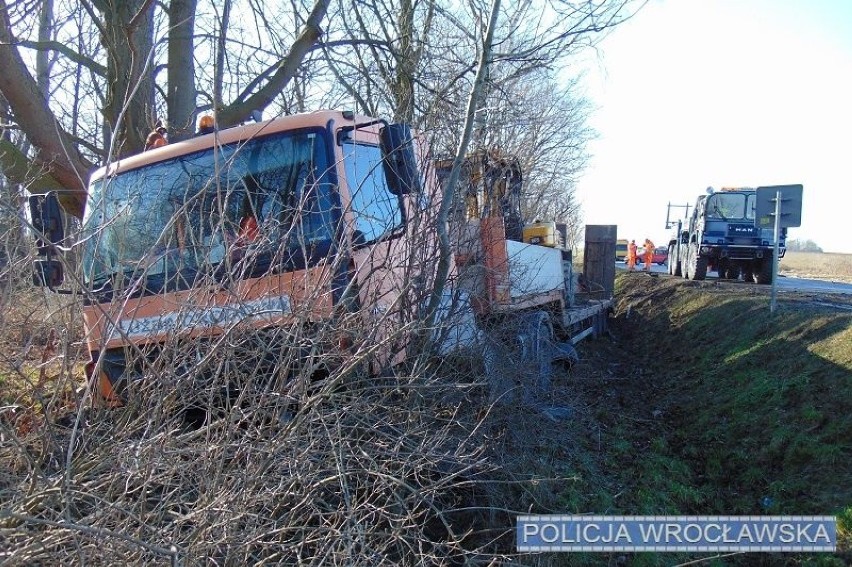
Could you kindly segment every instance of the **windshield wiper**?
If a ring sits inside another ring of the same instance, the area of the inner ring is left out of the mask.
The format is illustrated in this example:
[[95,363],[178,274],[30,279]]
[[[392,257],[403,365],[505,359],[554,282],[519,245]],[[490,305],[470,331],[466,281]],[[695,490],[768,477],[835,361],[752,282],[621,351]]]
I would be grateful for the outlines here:
[[113,283],[120,277],[123,278],[132,278],[133,275],[139,271],[138,268],[128,268],[121,270],[117,270],[104,274],[99,277],[92,280],[91,283],[99,289],[93,291],[99,291],[105,288],[108,284]]
[[713,212],[718,213],[718,216],[722,218],[722,220],[727,221],[729,220],[723,213],[716,203],[714,203],[713,210]]

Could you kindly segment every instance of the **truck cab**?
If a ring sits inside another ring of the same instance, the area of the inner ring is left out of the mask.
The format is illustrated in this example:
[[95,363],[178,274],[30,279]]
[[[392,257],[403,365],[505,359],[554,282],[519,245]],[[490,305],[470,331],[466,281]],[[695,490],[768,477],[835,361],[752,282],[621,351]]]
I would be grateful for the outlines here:
[[[195,349],[198,364],[205,360],[205,346],[237,337],[272,353],[288,348],[297,352],[293,361],[317,360],[317,353],[346,347],[325,323],[357,315],[357,326],[367,328],[379,342],[390,321],[398,325],[408,314],[401,306],[417,303],[428,255],[436,251],[435,234],[419,229],[424,207],[438,201],[437,184],[422,162],[419,143],[407,128],[347,112],[322,111],[236,127],[153,149],[112,163],[92,173],[80,238],[86,343],[91,359],[86,369],[107,404],[121,404],[127,385],[161,363],[165,345]],[[270,357],[255,357],[256,374],[281,375],[293,372]],[[42,268],[52,287],[61,283],[61,274]],[[390,346],[376,358],[386,362],[400,353]],[[57,260],[43,261],[44,266],[56,267]]]

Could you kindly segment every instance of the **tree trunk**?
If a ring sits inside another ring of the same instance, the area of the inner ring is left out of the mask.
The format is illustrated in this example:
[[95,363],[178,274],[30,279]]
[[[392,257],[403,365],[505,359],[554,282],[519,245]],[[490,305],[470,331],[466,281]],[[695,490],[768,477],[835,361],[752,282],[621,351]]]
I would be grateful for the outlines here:
[[[16,122],[27,135],[28,140],[36,148],[35,165],[41,168],[70,192],[59,197],[70,214],[82,216],[86,196],[85,187],[91,164],[80,155],[71,139],[55,118],[36,83],[15,46],[16,40],[12,35],[6,2],[1,2],[0,7],[0,87],[15,117]],[[26,183],[26,179],[12,179],[19,183]]]
[[101,3],[104,21],[102,27],[106,35],[102,38],[108,53],[107,78],[107,99],[104,109],[104,115],[112,130],[109,146],[114,155],[123,156],[138,153],[144,149],[144,142],[156,119],[154,115],[154,89],[152,57],[153,53],[153,2],[149,0],[113,0]]
[[[36,80],[46,102],[48,101],[50,92],[50,64],[49,53],[46,51],[38,51],[36,55]],[[43,0],[40,17],[38,34],[39,42],[45,43],[51,39],[51,35],[53,22],[53,0]]]
[[400,36],[400,52],[397,57],[396,76],[393,95],[395,99],[395,121],[399,122],[412,123],[414,115],[414,70],[418,67],[413,48],[414,24],[414,10],[411,0],[401,0],[399,28]]
[[472,136],[476,112],[483,93],[490,64],[494,33],[500,9],[500,0],[492,0],[489,20],[474,81],[469,97],[463,133],[458,145],[449,177],[445,186],[436,225],[439,241],[439,257],[434,284],[427,312],[427,329],[432,327],[437,313],[450,271],[452,251],[447,229],[449,212],[454,198],[455,189],[459,181],[462,165]]
[[169,18],[170,26],[168,50],[168,124],[170,141],[179,141],[190,137],[194,134],[196,102],[196,87],[194,71],[194,18],[197,5],[196,0],[172,0],[169,7]]

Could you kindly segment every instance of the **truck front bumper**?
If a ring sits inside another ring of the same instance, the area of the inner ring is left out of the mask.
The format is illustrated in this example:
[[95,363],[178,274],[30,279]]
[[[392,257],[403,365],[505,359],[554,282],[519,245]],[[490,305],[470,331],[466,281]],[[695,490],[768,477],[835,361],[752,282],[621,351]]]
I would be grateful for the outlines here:
[[[759,246],[728,245],[730,246],[704,244],[700,248],[701,254],[712,258],[724,258],[734,260],[752,260],[766,258],[771,258],[773,254],[773,247]],[[783,258],[787,249],[784,246],[779,249],[779,258]]]

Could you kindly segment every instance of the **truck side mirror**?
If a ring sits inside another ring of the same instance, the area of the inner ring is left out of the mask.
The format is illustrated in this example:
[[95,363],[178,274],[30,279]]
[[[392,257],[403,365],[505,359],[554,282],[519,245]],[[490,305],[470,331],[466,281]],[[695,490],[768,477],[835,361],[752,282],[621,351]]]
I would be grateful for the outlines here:
[[390,191],[398,195],[416,193],[421,192],[421,179],[414,150],[413,140],[410,127],[406,124],[389,124],[380,130],[380,141],[383,158],[384,169],[387,183]]
[[58,287],[64,282],[64,275],[62,263],[58,260],[54,259],[46,259],[44,260],[36,260],[34,263],[33,281],[34,285],[42,287],[47,287],[51,289]]
[[44,195],[34,195],[29,198],[29,202],[31,222],[36,232],[38,250],[39,256],[47,256],[52,255],[54,246],[62,242],[64,238],[64,225],[62,215],[62,210],[55,192],[51,192]]

